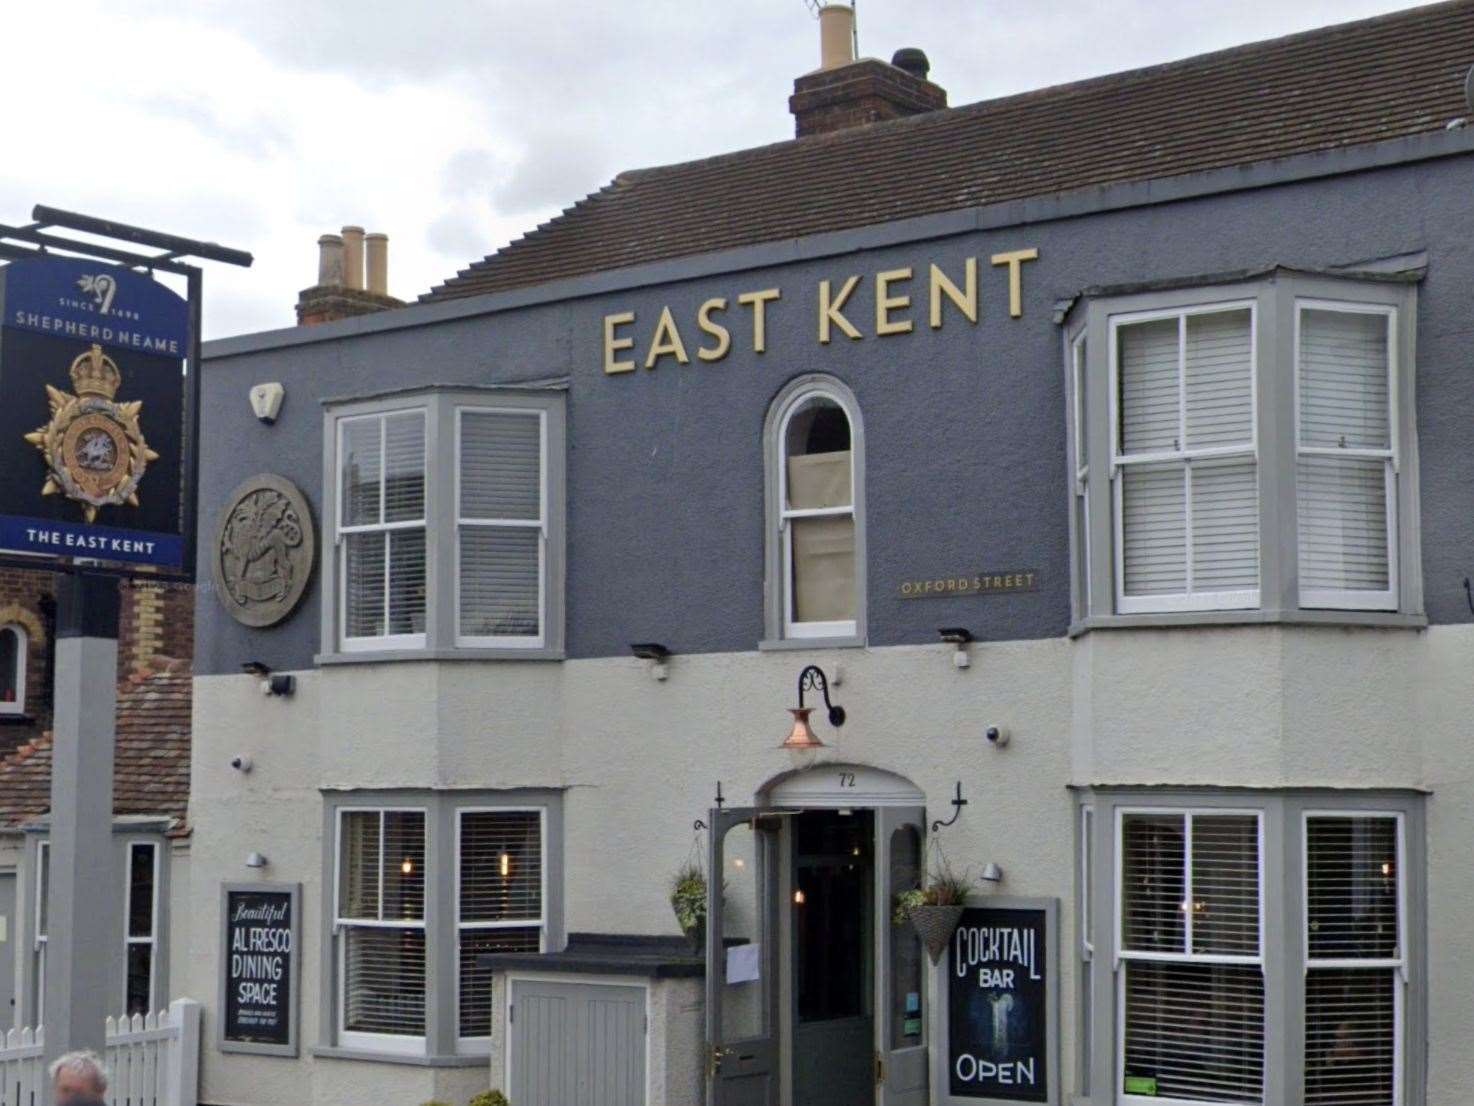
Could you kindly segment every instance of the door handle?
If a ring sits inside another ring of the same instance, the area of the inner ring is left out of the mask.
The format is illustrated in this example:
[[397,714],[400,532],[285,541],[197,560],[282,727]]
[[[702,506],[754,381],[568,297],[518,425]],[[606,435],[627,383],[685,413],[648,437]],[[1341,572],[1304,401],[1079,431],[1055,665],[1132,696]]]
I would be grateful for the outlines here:
[[714,1079],[720,1073],[723,1057],[734,1055],[736,1050],[712,1045],[708,1047],[707,1066],[708,1079]]

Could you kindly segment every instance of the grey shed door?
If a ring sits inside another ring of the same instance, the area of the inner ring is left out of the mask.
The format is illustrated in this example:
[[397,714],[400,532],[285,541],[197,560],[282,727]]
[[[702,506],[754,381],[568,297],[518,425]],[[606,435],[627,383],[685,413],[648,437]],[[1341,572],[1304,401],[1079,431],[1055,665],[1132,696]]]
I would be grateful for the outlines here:
[[644,1106],[646,1099],[646,1066],[645,990],[637,987],[513,980],[512,1007],[508,1029],[510,1064],[510,1100],[518,1106]]

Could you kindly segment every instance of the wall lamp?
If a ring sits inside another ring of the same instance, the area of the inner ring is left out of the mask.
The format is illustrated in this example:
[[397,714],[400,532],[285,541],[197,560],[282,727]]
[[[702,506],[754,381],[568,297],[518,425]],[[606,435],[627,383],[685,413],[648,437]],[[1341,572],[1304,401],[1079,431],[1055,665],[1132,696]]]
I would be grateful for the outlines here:
[[650,662],[649,670],[652,677],[657,680],[665,680],[668,675],[668,668],[667,661],[671,654],[670,648],[660,643],[646,642],[644,643],[632,643],[630,647],[631,653],[638,659],[646,660]]
[[955,646],[953,657],[954,666],[959,669],[967,669],[970,665],[970,658],[966,646],[975,639],[969,629],[960,627],[941,628],[937,631],[942,641]]
[[788,708],[794,719],[792,729],[780,747],[799,755],[802,759],[810,760],[824,744],[812,731],[808,719],[814,708],[804,706],[805,691],[819,691],[822,695],[830,724],[837,728],[843,725],[846,719],[846,713],[843,707],[832,703],[829,694],[829,682],[822,669],[815,665],[809,665],[802,670],[798,679],[798,707]]
[[252,851],[247,857],[245,861],[246,866],[255,869],[265,868],[269,863],[267,858],[259,852]]
[[259,680],[261,693],[266,696],[290,696],[294,694],[296,686],[295,676],[290,674],[273,674],[272,669],[263,662],[252,660],[241,665],[243,671]]

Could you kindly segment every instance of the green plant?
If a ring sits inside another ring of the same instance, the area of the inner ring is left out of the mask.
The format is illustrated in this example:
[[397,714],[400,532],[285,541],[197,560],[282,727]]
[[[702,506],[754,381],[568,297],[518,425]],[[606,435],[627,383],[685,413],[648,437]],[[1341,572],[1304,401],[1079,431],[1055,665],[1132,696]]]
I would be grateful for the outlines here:
[[926,906],[964,905],[975,881],[966,869],[961,876],[956,874],[944,856],[939,853],[937,861],[924,888],[918,888],[896,893],[892,917],[894,923],[900,925],[907,922],[916,908]]
[[707,883],[705,875],[696,863],[688,862],[676,872],[671,884],[670,902],[678,922],[684,932],[688,933],[705,924],[707,910]]
[[421,1103],[420,1106],[451,1106],[451,1104],[442,1100],[428,1100]]
[[892,919],[894,924],[899,925],[905,924],[909,919],[913,909],[926,903],[925,892],[919,888],[896,893]]
[[496,1089],[480,1092],[469,1100],[468,1106],[510,1106],[509,1101],[503,1092]]

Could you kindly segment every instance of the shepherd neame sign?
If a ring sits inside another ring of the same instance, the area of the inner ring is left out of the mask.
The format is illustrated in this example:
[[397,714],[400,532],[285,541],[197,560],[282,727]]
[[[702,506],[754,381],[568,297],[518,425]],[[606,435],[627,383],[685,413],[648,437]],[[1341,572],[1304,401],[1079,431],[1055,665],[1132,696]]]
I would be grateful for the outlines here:
[[[909,267],[823,280],[817,284],[814,301],[818,342],[828,345],[837,334],[856,341],[867,337],[912,333],[925,303],[926,323],[933,329],[941,329],[947,317],[956,314],[976,326],[980,315],[979,258],[968,257],[959,271],[948,272],[933,262],[924,275]],[[735,341],[744,342],[753,353],[766,353],[768,308],[784,298],[778,287],[745,291],[734,298],[712,297],[700,304],[693,318],[678,320],[669,306],[663,306],[652,326],[631,310],[603,316],[603,367],[606,374],[627,373],[641,366],[652,370],[666,363],[689,365],[693,358],[702,362],[719,362],[731,352]],[[1023,265],[1038,259],[1037,247],[992,254],[988,260],[999,271],[1000,295],[1006,293],[1010,318],[1021,318]],[[860,316],[851,301],[864,282],[873,283],[873,318]]]

